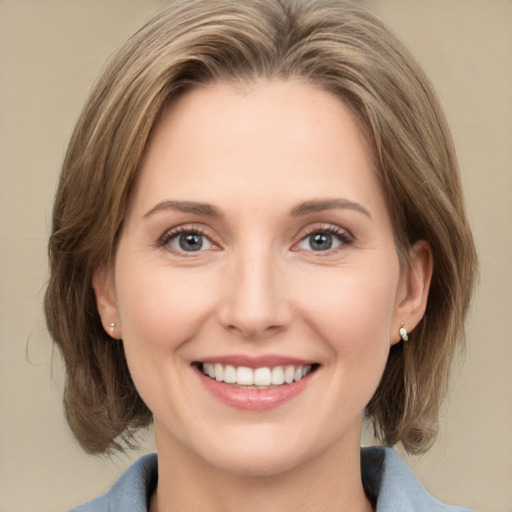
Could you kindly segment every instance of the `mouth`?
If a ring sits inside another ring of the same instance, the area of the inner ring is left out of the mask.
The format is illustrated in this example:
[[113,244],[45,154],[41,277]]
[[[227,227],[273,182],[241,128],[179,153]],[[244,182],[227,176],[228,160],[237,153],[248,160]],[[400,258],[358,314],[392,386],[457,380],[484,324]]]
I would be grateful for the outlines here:
[[248,412],[266,412],[277,408],[291,401],[303,393],[313,381],[313,376],[322,365],[313,361],[277,355],[268,354],[255,357],[239,354],[233,354],[219,357],[210,357],[192,362],[192,366],[206,390],[215,398],[232,408]]
[[292,365],[260,366],[262,367],[253,368],[246,366],[237,366],[229,364],[202,362],[195,362],[194,365],[203,375],[214,381],[231,385],[238,388],[244,389],[265,390],[290,385],[300,381],[318,369],[319,365],[317,363],[302,365],[298,364]]

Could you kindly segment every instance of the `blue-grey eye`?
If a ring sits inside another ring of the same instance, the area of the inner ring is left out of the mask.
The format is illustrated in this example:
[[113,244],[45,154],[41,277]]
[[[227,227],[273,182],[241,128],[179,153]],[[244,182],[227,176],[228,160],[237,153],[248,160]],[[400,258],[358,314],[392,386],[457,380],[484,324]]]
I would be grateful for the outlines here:
[[213,245],[211,241],[206,236],[199,232],[193,231],[187,231],[185,232],[179,232],[174,234],[170,234],[167,238],[166,244],[172,249],[177,252],[196,252],[211,249]]
[[199,251],[203,245],[203,235],[196,233],[186,233],[188,234],[183,234],[179,236],[179,245],[182,250],[189,252]]
[[345,242],[344,238],[344,234],[331,233],[326,231],[317,231],[308,235],[301,240],[298,247],[302,250],[319,252],[334,249],[340,246]]
[[324,251],[332,248],[333,243],[333,239],[332,235],[323,233],[317,233],[310,236],[310,245],[313,250],[320,251]]

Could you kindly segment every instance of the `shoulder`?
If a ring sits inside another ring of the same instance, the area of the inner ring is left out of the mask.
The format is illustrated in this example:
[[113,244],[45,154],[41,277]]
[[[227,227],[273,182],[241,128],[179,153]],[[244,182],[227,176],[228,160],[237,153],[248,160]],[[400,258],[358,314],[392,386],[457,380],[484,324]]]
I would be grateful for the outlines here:
[[417,512],[472,512],[467,509],[443,504],[428,493],[402,458],[392,449],[383,447],[370,447],[361,449],[361,467],[363,482],[366,492],[376,499],[376,512],[409,512],[413,510]]
[[[412,471],[396,452],[389,448],[379,447],[370,447],[361,449],[361,468],[363,481],[366,491],[376,499],[376,512],[409,512],[413,510],[417,512],[472,512],[467,509],[446,505],[437,500],[427,492]],[[74,509],[69,512],[146,512],[150,497],[156,485],[158,474],[156,453],[141,458],[128,468],[110,490],[104,495]]]
[[152,493],[156,485],[158,476],[157,459],[156,453],[142,457],[138,460],[127,469],[108,492],[102,496],[71,510],[70,512],[147,512],[148,503]]

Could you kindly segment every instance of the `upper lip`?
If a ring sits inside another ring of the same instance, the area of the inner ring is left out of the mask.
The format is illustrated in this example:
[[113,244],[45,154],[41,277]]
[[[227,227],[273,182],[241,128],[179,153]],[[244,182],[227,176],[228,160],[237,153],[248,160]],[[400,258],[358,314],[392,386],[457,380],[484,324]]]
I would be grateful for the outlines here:
[[232,354],[234,355],[213,356],[194,360],[193,363],[204,363],[213,364],[217,363],[225,365],[231,365],[237,367],[243,366],[254,369],[264,367],[289,366],[287,365],[300,366],[305,366],[315,364],[315,361],[279,355],[264,355],[258,356],[238,355]]

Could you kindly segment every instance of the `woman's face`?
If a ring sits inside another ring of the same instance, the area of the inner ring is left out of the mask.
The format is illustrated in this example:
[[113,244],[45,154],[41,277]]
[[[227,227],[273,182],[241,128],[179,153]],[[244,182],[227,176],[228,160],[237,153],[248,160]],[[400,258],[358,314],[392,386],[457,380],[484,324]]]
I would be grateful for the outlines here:
[[131,374],[139,393],[154,415],[157,446],[223,469],[252,474],[274,474],[326,453],[340,453],[359,445],[362,411],[378,386],[391,344],[397,340],[407,291],[406,277],[402,276],[386,204],[376,178],[367,144],[351,111],[337,97],[300,81],[260,83],[243,89],[220,83],[188,91],[166,109],[148,144],[130,209],[121,235],[112,276],[94,279],[98,302],[104,323],[117,322],[116,337],[122,337]]

